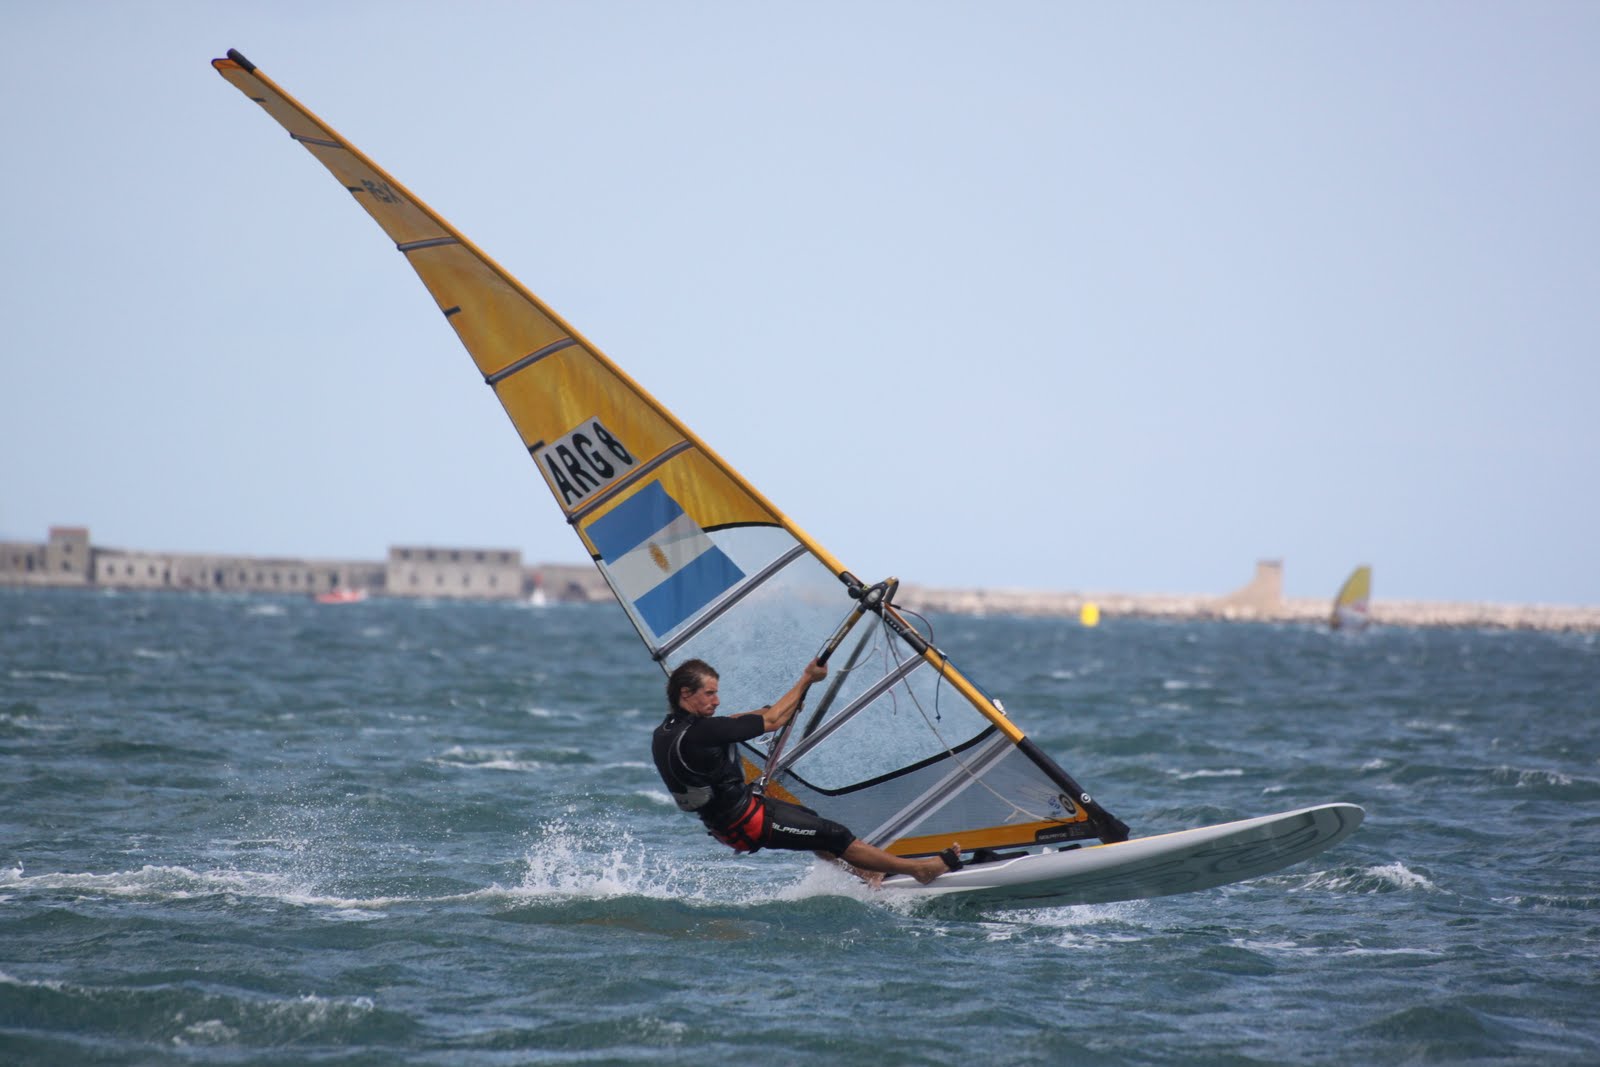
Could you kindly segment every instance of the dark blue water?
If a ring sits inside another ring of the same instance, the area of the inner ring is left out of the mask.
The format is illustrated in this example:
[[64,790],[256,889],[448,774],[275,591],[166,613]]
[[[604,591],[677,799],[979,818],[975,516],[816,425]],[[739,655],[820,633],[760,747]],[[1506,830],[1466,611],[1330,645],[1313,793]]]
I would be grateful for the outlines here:
[[1363,829],[1336,850],[1270,878],[1204,893],[1119,905],[994,912],[952,904],[894,905],[792,853],[735,858],[673,810],[647,762],[647,735],[662,710],[661,679],[616,609],[382,602],[333,607],[280,599],[0,590],[0,1063],[763,1064],[1600,1063],[1600,644],[1594,635],[1380,629],[1359,636],[1273,626],[938,618],[934,638],[1139,835],[1342,799],[1368,809]]

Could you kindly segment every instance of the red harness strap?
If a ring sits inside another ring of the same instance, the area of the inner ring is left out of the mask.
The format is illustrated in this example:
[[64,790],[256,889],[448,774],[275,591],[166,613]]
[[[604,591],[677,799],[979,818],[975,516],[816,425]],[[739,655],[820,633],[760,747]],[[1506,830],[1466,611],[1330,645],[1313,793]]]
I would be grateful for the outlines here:
[[722,830],[708,831],[715,839],[741,853],[753,853],[761,847],[760,842],[765,830],[765,807],[760,797],[751,796],[746,807],[734,821]]

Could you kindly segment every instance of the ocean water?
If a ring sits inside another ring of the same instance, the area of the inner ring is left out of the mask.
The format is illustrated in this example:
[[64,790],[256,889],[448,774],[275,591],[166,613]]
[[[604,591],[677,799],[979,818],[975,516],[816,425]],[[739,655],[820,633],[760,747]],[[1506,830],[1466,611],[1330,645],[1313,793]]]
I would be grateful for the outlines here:
[[662,679],[615,608],[371,601],[338,607],[275,598],[0,590],[0,1064],[969,1064],[1600,1063],[1600,642],[1595,635],[1387,629],[1352,636],[1303,627],[1107,620],[1093,631],[1066,620],[936,617],[934,639],[1003,702],[1035,739],[1141,835],[1341,799],[1365,806],[1366,824],[1337,849],[1271,877],[1203,893],[1113,905],[988,912],[966,903],[894,904],[794,853],[735,857],[671,807],[648,762],[648,733],[663,712]]

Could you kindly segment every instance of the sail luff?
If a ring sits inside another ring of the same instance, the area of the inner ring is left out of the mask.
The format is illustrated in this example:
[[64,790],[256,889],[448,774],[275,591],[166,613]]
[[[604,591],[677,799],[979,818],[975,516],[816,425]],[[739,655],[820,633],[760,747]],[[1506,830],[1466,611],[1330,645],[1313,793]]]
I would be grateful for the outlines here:
[[[842,563],[762,494],[706,443],[586,337],[475,244],[406,187],[236,51],[230,49],[228,58],[212,60],[215,69],[254,101],[263,102],[229,77],[230,73],[257,81],[325,135],[324,137],[377,174],[411,204],[446,236],[450,237],[584,349],[586,353],[610,373],[741,490],[777,520],[779,524],[838,577],[846,572]],[[392,232],[382,216],[363,203],[378,224],[399,243],[406,243],[403,237]],[[487,381],[517,360],[511,359],[501,366],[484,372]],[[296,137],[310,151],[312,147],[301,137]]]

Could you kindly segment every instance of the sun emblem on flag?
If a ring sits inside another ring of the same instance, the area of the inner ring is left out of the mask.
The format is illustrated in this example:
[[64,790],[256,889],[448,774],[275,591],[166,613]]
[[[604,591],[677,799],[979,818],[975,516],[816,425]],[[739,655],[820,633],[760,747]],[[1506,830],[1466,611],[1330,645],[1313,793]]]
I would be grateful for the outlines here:
[[658,544],[652,541],[648,546],[648,550],[650,557],[655,564],[664,572],[670,570],[670,562],[665,553]]

